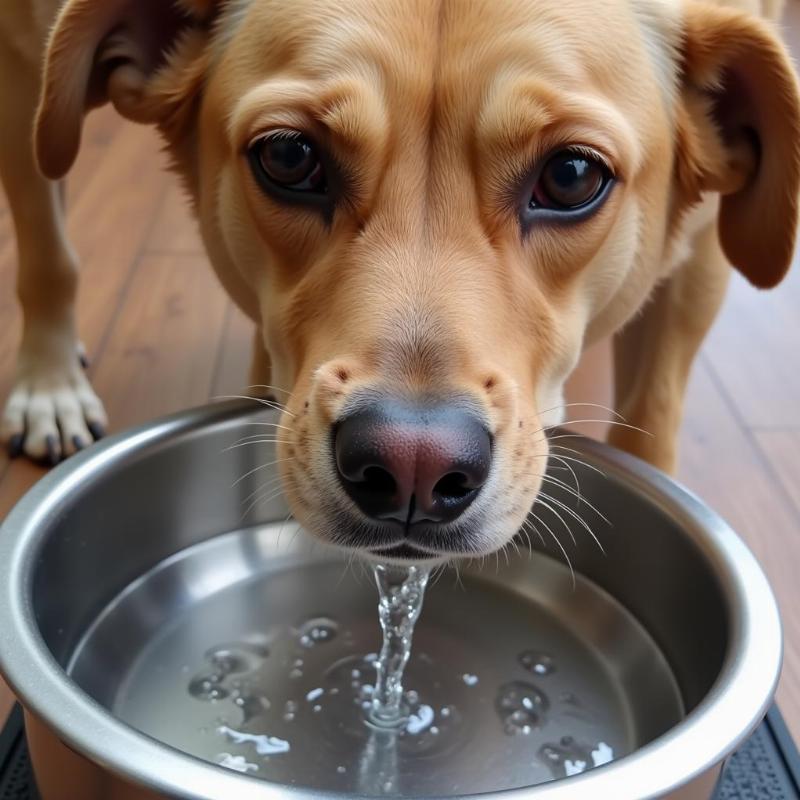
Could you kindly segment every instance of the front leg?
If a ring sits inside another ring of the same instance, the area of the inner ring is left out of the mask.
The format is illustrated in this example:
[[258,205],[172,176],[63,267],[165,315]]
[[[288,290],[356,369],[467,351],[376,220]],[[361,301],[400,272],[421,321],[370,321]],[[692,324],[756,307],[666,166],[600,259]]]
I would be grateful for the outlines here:
[[668,281],[658,287],[640,315],[614,337],[614,354],[616,407],[628,424],[644,429],[649,435],[615,425],[609,435],[609,442],[642,458],[670,474],[676,472],[678,434],[682,419],[684,400],[692,363],[721,306],[731,271],[718,242],[716,224],[712,224],[696,236],[691,256]]
[[8,197],[16,233],[18,260],[17,289],[23,312],[23,332],[12,389],[0,421],[0,436],[14,456],[22,452],[35,459],[54,463],[99,437],[107,423],[102,404],[95,394],[80,363],[81,351],[76,332],[74,307],[77,284],[77,261],[64,233],[62,186],[42,178],[34,161],[31,142],[35,106],[39,91],[38,60],[26,65],[0,41],[0,125],[4,132],[0,156],[0,175]]

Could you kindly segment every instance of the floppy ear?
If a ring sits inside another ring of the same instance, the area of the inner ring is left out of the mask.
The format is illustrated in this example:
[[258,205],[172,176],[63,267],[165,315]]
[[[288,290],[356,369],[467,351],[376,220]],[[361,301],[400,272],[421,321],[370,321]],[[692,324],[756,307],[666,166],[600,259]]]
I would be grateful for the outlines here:
[[722,195],[718,221],[719,239],[727,258],[757,287],[770,288],[782,280],[793,258],[800,188],[800,99],[797,80],[785,48],[768,22],[729,8],[691,2],[684,7],[683,78],[677,121],[677,180],[687,202],[696,202],[703,191],[718,191]]
[[157,123],[169,134],[179,128],[201,86],[204,73],[207,32],[217,4],[210,0],[67,0],[57,16],[47,47],[42,89],[34,134],[36,154],[41,172],[53,179],[63,176],[73,163],[79,147],[83,117],[87,110],[110,101],[122,115],[135,121]]

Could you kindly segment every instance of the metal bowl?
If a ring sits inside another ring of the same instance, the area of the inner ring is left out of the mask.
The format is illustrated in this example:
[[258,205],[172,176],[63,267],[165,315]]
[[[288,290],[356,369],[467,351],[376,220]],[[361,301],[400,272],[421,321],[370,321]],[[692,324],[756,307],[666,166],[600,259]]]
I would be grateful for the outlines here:
[[[540,505],[531,514],[543,542],[521,538],[505,554],[443,574],[428,592],[406,679],[435,714],[399,741],[360,724],[368,664],[359,660],[379,643],[374,587],[344,554],[316,542],[297,529],[268,483],[274,477],[269,445],[232,447],[252,423],[275,418],[250,404],[226,403],[189,411],[108,439],[53,470],[22,499],[0,529],[0,561],[7,577],[0,586],[0,669],[24,706],[30,748],[42,800],[128,800],[164,797],[203,800],[354,796],[466,797],[481,794],[547,800],[709,799],[726,758],[758,724],[771,700],[781,663],[781,630],[774,597],[755,559],[729,527],[697,498],[640,461],[591,440],[574,439],[579,456],[547,486],[562,520]],[[584,517],[605,547],[602,553],[577,518]],[[585,501],[566,488],[575,479]],[[569,555],[576,578],[562,562]]]

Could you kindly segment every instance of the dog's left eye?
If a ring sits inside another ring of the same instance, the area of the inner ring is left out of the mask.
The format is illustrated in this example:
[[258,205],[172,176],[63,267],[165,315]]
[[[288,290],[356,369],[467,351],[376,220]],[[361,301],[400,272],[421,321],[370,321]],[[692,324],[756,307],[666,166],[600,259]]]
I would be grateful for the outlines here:
[[327,193],[327,183],[324,167],[314,145],[298,131],[276,131],[255,140],[250,146],[248,153],[251,165],[256,177],[265,188],[288,193],[323,195]]
[[532,189],[529,204],[529,210],[546,209],[553,211],[570,212],[590,207],[593,202],[599,198],[610,181],[609,171],[601,160],[581,151],[564,150],[550,157],[539,172],[537,180]]

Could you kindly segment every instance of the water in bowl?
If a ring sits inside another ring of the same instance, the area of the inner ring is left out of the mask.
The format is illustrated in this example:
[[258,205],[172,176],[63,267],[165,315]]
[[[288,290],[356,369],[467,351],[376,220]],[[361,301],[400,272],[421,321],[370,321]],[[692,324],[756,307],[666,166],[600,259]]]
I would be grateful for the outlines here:
[[[431,581],[422,570],[377,569],[380,627],[375,622],[375,591],[372,576],[354,574],[335,560],[277,568],[241,581],[219,581],[220,551],[229,544],[232,564],[252,540],[234,533],[228,542],[214,541],[215,557],[201,566],[202,545],[156,570],[114,601],[78,648],[70,669],[75,680],[126,722],[163,742],[250,777],[302,787],[373,796],[454,795],[529,786],[583,772],[629,753],[658,733],[642,729],[642,716],[630,704],[619,675],[600,649],[577,633],[563,603],[527,596],[504,581],[469,573],[458,579],[451,571]],[[670,670],[645,631],[605,594],[579,583],[587,611],[632,653],[647,653],[648,698],[666,710],[658,725],[674,724],[683,712]],[[207,593],[156,625],[153,601],[178,568]],[[519,569],[540,575],[531,586],[572,585],[563,568],[543,559]],[[124,623],[139,656],[116,667],[111,633]]]

